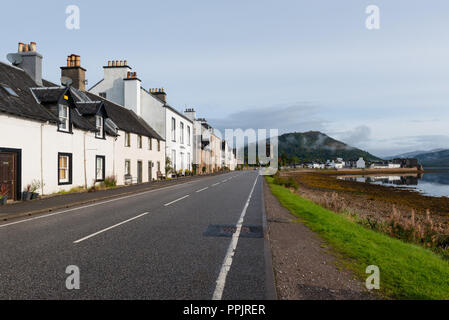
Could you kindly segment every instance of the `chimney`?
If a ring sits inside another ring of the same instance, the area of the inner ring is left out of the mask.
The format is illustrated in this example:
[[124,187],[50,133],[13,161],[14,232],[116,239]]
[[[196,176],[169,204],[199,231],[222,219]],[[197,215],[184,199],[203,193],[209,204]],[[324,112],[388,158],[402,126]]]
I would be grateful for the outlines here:
[[156,89],[150,89],[150,93],[154,96],[155,96],[164,102],[166,102],[166,94],[164,88],[158,88]]
[[134,111],[138,116],[142,116],[141,111],[141,96],[140,92],[141,88],[141,80],[137,76],[136,72],[132,72],[128,71],[126,78],[123,79],[124,85],[124,106],[129,109]]
[[184,111],[184,115],[191,120],[194,121],[196,120],[196,111],[192,108],[188,108]]
[[86,69],[81,67],[81,61],[79,55],[72,54],[67,57],[67,66],[61,67],[61,77],[67,77],[73,80],[72,87],[73,87],[82,91],[85,91],[86,78],[85,80]]
[[42,86],[42,63],[43,57],[36,50],[36,42],[32,42],[28,45],[21,42],[18,43],[18,54],[20,54],[22,58],[22,62],[16,66],[22,69],[35,81],[37,85]]

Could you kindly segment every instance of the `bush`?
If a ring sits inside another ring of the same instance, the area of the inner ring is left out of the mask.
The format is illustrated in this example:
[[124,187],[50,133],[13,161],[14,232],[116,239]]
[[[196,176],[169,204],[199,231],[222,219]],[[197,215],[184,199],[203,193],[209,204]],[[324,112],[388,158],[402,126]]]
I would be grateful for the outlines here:
[[115,176],[109,176],[108,178],[107,176],[103,182],[104,187],[109,188],[113,188],[117,186],[117,180]]
[[275,179],[273,180],[274,184],[280,185],[290,189],[291,188],[295,190],[297,190],[299,186],[298,182],[292,177],[287,178],[281,177],[279,173],[278,173],[272,177]]

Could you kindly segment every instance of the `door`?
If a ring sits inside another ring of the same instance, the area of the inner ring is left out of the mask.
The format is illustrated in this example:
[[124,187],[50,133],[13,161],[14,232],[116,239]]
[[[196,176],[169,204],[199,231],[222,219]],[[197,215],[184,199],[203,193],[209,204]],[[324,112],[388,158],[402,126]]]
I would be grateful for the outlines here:
[[5,185],[7,193],[8,199],[12,199],[17,200],[16,187],[16,179],[17,175],[16,162],[16,153],[5,153],[1,152],[0,155],[0,185]]
[[154,162],[150,161],[148,163],[148,181],[151,182],[152,180],[152,173],[153,163]]
[[138,183],[142,183],[142,161],[138,161],[137,164],[137,181]]

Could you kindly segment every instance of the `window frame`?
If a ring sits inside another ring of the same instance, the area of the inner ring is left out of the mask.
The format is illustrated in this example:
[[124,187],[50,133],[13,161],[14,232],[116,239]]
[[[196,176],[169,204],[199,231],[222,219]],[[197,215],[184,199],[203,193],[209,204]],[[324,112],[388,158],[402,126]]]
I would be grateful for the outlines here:
[[171,137],[173,142],[176,142],[176,120],[173,116],[171,119],[171,133],[172,137]]
[[190,146],[191,144],[191,128],[188,124],[187,126],[187,140],[188,138],[187,145]]
[[[104,128],[104,118],[100,115],[96,115],[95,118],[95,125],[97,130],[101,129],[95,133],[95,137],[99,139],[105,139]],[[98,118],[99,119],[101,120],[101,126],[99,127],[97,123]]]
[[180,125],[180,143],[183,144],[184,144],[185,140],[184,142],[184,124],[181,120]]
[[[95,178],[96,182],[101,182],[105,180],[105,164],[106,166],[105,157],[106,156],[96,155],[95,164]],[[101,159],[102,161],[102,170],[101,175],[102,173],[102,178],[100,179],[98,179],[98,160]]]
[[161,150],[161,147],[160,140],[157,140],[158,144],[158,152],[162,151]]
[[152,151],[153,149],[152,138],[150,137],[148,137],[148,142],[149,150]]
[[[73,169],[72,163],[73,163],[72,159],[73,157],[72,153],[63,153],[59,152],[58,155],[57,160],[58,180],[58,185],[72,185]],[[59,170],[63,170],[60,166],[60,158],[63,157],[67,157],[67,164],[68,168],[66,168],[68,177],[62,181],[61,178],[61,171]]]
[[[61,127],[63,123],[58,123],[58,131],[61,132],[67,133],[71,133],[71,115],[70,108],[68,105],[60,104],[59,102],[58,107],[58,119],[62,122],[64,119],[64,123],[66,126],[65,130]],[[66,108],[67,112],[67,116],[62,118],[61,113],[62,108]]]
[[[129,159],[125,159],[125,163],[124,174],[127,175],[131,175],[131,160]],[[128,171],[127,172],[127,168],[128,166]],[[127,164],[128,164],[130,165],[127,166]]]
[[143,136],[141,135],[137,135],[137,143],[138,149],[142,149],[143,147]]
[[125,141],[125,147],[131,147],[131,133],[129,132],[125,132],[124,143]]

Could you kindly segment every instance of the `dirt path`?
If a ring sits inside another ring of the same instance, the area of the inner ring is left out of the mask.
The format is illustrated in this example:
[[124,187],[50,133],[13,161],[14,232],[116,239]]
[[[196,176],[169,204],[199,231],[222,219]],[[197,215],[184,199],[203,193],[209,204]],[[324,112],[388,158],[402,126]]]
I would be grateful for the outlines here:
[[376,299],[375,295],[369,292],[361,281],[354,276],[349,270],[341,270],[335,265],[336,257],[329,253],[329,249],[316,234],[312,232],[285,209],[271,192],[266,182],[264,180],[264,194],[269,236],[278,298],[284,300],[357,300]]

